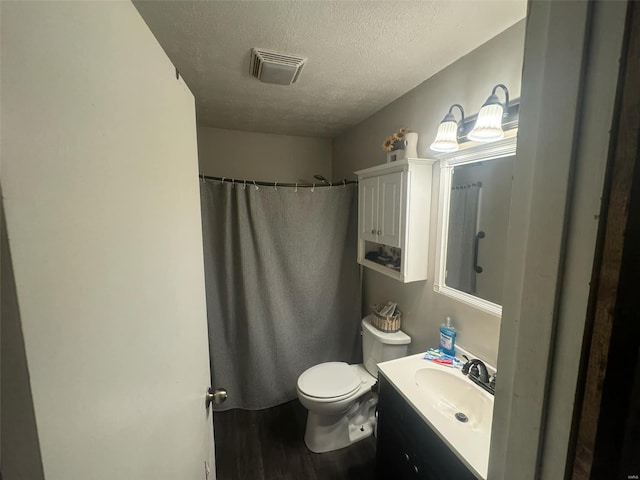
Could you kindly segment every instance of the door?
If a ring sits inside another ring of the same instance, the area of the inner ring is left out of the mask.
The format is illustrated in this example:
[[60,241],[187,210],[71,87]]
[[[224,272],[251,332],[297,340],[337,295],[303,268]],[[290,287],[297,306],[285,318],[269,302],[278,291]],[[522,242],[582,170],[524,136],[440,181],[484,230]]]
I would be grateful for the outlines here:
[[369,241],[378,242],[378,236],[377,232],[378,228],[378,177],[374,177],[364,179],[359,182],[359,209],[360,207],[359,224],[360,238]]
[[[2,4],[2,186],[10,258],[15,278],[18,313],[30,387],[21,406],[35,417],[40,458],[28,458],[3,452],[3,475],[22,470],[20,462],[41,462],[46,480],[93,479],[177,480],[214,478],[212,413],[205,408],[205,394],[210,381],[198,175],[194,99],[131,2],[10,2]],[[23,436],[20,425],[3,411],[2,428],[18,450]]]
[[401,247],[401,227],[404,171],[379,176],[379,188],[378,237],[378,243],[394,247]]

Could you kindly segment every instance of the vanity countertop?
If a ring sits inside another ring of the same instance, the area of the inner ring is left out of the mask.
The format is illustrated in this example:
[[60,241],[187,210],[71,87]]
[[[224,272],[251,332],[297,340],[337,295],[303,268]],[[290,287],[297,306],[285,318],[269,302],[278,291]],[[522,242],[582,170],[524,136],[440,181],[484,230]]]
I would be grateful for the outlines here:
[[[462,374],[460,369],[440,365],[424,359],[424,353],[410,356],[378,364],[378,369],[427,424],[473,473],[480,478],[486,479],[487,475],[493,408],[493,396],[481,389]],[[468,415],[469,420],[464,424],[455,418],[457,409]]]

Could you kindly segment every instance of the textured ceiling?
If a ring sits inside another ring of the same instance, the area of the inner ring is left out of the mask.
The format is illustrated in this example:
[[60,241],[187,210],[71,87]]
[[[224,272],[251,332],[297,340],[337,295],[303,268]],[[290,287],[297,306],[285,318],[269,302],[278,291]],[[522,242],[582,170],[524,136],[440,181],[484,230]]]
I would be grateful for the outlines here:
[[[203,126],[294,135],[333,137],[355,125],[434,74],[523,18],[526,11],[526,0],[476,1],[447,0],[433,1],[134,1],[135,5],[191,89],[196,99],[198,125]],[[290,86],[265,84],[249,75],[250,51],[253,46],[308,57],[298,81]]]

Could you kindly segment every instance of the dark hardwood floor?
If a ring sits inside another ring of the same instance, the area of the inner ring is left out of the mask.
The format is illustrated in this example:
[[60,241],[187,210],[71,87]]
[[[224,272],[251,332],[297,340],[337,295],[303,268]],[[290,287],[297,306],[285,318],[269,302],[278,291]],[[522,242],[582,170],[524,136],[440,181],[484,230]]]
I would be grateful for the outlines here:
[[214,414],[217,480],[374,480],[375,438],[372,436],[347,448],[323,454],[314,454],[307,449],[303,441],[307,412],[297,399],[279,406],[265,410],[253,411],[235,409]]

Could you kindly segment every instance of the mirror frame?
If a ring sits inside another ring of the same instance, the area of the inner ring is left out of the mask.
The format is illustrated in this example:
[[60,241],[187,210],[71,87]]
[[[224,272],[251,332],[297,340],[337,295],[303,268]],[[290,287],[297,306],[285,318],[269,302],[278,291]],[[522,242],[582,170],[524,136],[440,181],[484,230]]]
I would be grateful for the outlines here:
[[458,166],[497,159],[515,155],[517,144],[517,130],[506,132],[507,137],[498,141],[486,144],[475,144],[463,149],[454,152],[435,155],[434,157],[440,161],[439,201],[435,274],[434,285],[434,291],[501,318],[502,314],[502,306],[481,298],[455,289],[445,285],[449,218],[450,196],[453,168]]

